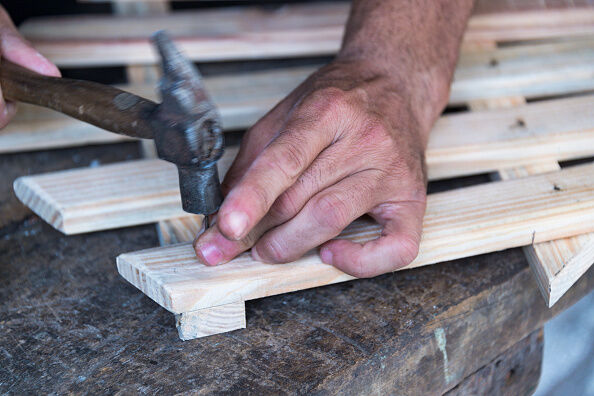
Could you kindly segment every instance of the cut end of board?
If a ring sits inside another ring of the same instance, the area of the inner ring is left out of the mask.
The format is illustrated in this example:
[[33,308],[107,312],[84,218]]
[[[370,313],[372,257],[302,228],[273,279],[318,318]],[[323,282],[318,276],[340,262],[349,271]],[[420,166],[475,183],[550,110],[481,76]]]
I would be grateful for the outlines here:
[[57,230],[64,233],[64,219],[55,200],[40,187],[35,180],[35,177],[26,176],[16,179],[13,183],[13,189],[18,199],[40,217]]

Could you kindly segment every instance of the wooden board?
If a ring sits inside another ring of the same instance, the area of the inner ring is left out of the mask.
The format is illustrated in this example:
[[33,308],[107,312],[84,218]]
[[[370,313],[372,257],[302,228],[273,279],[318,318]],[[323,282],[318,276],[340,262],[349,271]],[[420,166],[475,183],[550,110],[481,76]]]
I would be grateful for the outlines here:
[[[166,15],[135,17],[90,16],[58,17],[48,17],[32,19],[21,24],[21,31],[42,53],[61,66],[117,65],[155,63],[155,54],[147,39],[151,33],[162,28],[168,30],[185,51],[195,60],[200,61],[329,55],[335,53],[339,48],[349,7],[348,3],[291,4],[276,8],[237,7],[231,8],[176,12]],[[473,43],[581,36],[594,33],[594,7],[559,9],[544,9],[509,12],[495,12],[471,17],[464,42]]]
[[[497,182],[429,195],[419,255],[407,268],[411,268],[570,236],[594,231],[594,163],[552,173],[515,180]],[[118,270],[122,276],[170,312],[180,313],[355,279],[331,266],[323,264],[316,251],[309,252],[302,258],[290,264],[272,265],[254,261],[248,251],[229,263],[218,267],[208,267],[199,262],[190,243],[119,255],[117,260]],[[379,235],[380,228],[370,221],[358,220],[339,236],[360,243],[374,239]]]
[[[385,275],[369,280],[361,280],[246,302],[247,329],[182,343],[176,335],[174,317],[121,278],[115,269],[114,256],[122,252],[144,249],[158,244],[152,225],[74,236],[57,233],[26,211],[7,188],[0,189],[0,211],[11,214],[0,239],[2,257],[3,335],[0,339],[0,348],[17,358],[6,359],[4,385],[23,393],[64,393],[69,391],[93,394],[111,389],[160,393],[164,388],[174,393],[208,393],[217,388],[231,392],[248,387],[256,394],[283,393],[290,389],[301,394],[328,393],[367,394],[369,390],[418,389],[424,394],[443,394],[559,313],[594,289],[594,270],[590,270],[552,309],[547,309],[520,248]],[[134,145],[124,145],[115,151],[110,146],[0,156],[0,167],[8,176],[50,168],[67,168],[96,159],[102,163],[135,154]],[[89,364],[89,355],[79,353],[90,346],[97,350],[96,359],[108,359],[108,364]],[[448,365],[437,342],[436,331],[447,351]],[[40,383],[39,372],[53,373]],[[54,364],[59,359],[68,365]]]
[[[545,242],[524,247],[525,253],[536,277],[540,289],[544,297],[548,307],[552,307],[565,293],[588,269],[594,262],[594,234],[591,233],[558,240]],[[557,161],[546,161],[544,162],[537,162],[527,165],[510,169],[501,169],[493,176],[497,179],[506,180],[519,178],[544,173],[558,171],[560,167]],[[512,97],[470,102],[470,109],[475,110],[494,109],[525,105],[525,99],[521,97]]]
[[[525,254],[536,276],[537,282],[546,302],[548,307],[552,307],[567,291],[594,263],[594,232],[553,241],[545,242],[524,247]],[[498,173],[502,180],[514,179],[536,174],[554,171],[560,169],[558,163],[546,163],[544,164],[529,165],[524,167],[498,171]]]
[[[522,165],[547,158],[556,160],[586,157],[594,154],[594,114],[591,110],[592,96],[587,96],[534,103],[521,108],[457,114],[442,117],[434,127],[426,154],[428,172],[430,179],[473,174]],[[135,225],[186,216],[181,207],[176,169],[174,165],[160,160],[141,160],[90,168],[70,170],[20,178],[15,181],[14,188],[19,199],[31,208],[45,220],[60,231],[71,234]],[[229,160],[235,154],[228,150]],[[518,126],[518,120],[522,121],[522,126]]]
[[[451,90],[450,103],[456,105],[490,97],[520,95],[531,98],[538,96],[579,92],[594,89],[594,39],[565,43],[524,46],[494,50],[483,54],[462,55]],[[253,123],[315,70],[316,66],[267,71],[253,72],[227,76],[207,77],[205,83],[208,90],[220,110],[224,128],[228,130],[246,128]],[[23,117],[18,115],[13,123],[0,132],[0,153],[97,143],[118,142],[122,140],[121,136],[105,132],[65,116],[54,118],[55,122],[48,123],[38,122],[34,111],[29,110],[32,106],[25,106]],[[124,88],[155,100],[154,85],[130,86]],[[39,110],[42,115],[46,119],[47,111]],[[497,64],[492,66],[494,59]]]

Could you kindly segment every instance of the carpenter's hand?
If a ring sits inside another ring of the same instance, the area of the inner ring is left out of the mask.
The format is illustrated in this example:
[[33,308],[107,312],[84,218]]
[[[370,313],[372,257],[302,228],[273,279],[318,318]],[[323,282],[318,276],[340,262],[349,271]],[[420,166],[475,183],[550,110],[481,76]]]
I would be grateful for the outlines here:
[[[57,67],[35,50],[18,32],[5,10],[0,5],[0,56],[22,66],[38,73],[53,76],[61,76]],[[16,111],[15,103],[5,101],[0,90],[0,128],[3,128],[10,120]]]
[[[206,231],[194,244],[198,256],[208,265],[223,264],[251,247],[253,257],[264,262],[279,263],[293,261],[311,249],[322,244],[320,253],[323,261],[357,277],[370,277],[397,269],[410,263],[417,255],[426,200],[426,190],[423,159],[426,136],[399,84],[388,76],[369,72],[372,66],[359,62],[343,63],[336,61],[318,71],[251,128],[243,140],[240,152],[223,183],[223,192],[227,195],[218,213],[216,226]],[[349,223],[367,212],[384,227],[380,238],[362,245],[344,240],[333,240]]]

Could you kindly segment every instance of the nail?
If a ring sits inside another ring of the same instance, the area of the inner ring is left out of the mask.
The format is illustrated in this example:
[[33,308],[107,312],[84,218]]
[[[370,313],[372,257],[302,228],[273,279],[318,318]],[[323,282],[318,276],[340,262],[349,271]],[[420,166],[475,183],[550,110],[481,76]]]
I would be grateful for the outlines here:
[[320,255],[323,262],[327,264],[332,265],[333,254],[332,253],[330,249],[326,248],[322,248],[320,252]]
[[248,218],[246,214],[242,212],[237,211],[229,213],[226,217],[227,224],[230,229],[233,238],[237,239],[241,239],[246,230],[248,222]]
[[223,255],[221,251],[216,245],[209,243],[198,246],[202,257],[206,262],[207,265],[215,266],[221,264],[225,261]]

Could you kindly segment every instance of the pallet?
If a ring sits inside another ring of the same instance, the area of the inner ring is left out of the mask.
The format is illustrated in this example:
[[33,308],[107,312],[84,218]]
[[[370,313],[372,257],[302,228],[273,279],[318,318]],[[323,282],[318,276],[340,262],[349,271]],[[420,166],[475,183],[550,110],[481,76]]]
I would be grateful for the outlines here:
[[[523,107],[443,116],[436,124],[431,135],[426,155],[429,178],[433,180],[442,178],[468,175],[528,164],[548,158],[554,161],[594,156],[594,114],[591,110],[594,95],[534,103]],[[135,161],[76,170],[69,170],[19,178],[14,182],[16,196],[55,228],[67,234],[74,234],[149,223],[183,216],[175,166],[162,160],[153,159]],[[221,177],[237,152],[228,148],[220,167]],[[522,120],[522,126],[518,126],[518,120]]]
[[[504,7],[492,7],[496,2],[489,2],[490,12],[485,15],[476,15],[471,19],[469,31],[465,38],[467,51],[460,60],[453,87],[450,104],[471,104],[490,98],[523,96],[530,98],[580,92],[594,89],[591,77],[594,54],[591,34],[594,32],[594,21],[592,8],[553,10],[535,9],[534,4],[512,11]],[[590,128],[582,124],[579,128],[586,128],[587,133],[566,130],[564,134],[552,132],[555,128],[567,127],[567,121],[558,118],[554,119],[557,123],[543,123],[541,117],[535,116],[533,120],[528,120],[521,115],[517,115],[506,127],[519,135],[524,132],[526,137],[543,125],[545,133],[541,135],[542,129],[528,145],[529,150],[519,150],[525,142],[517,137],[497,140],[490,150],[480,151],[473,153],[473,144],[486,145],[479,135],[474,143],[467,133],[456,143],[439,147],[445,150],[436,150],[434,154],[428,156],[430,178],[437,178],[468,174],[470,165],[471,173],[486,171],[501,170],[500,175],[504,174],[503,167],[515,167],[514,172],[519,170],[518,165],[522,165],[524,169],[530,169],[531,165],[545,158],[548,164],[556,164],[558,160],[581,157],[592,154],[585,147],[592,147],[590,139]],[[73,205],[66,204],[64,213],[59,213],[53,200],[58,192],[47,186],[40,188],[35,184],[36,180],[30,179],[29,193],[39,206],[38,210],[54,223],[59,225],[59,219],[69,219],[70,224],[84,228],[83,223],[87,222],[91,230],[103,221],[102,227],[110,227],[116,224],[123,226],[144,222],[149,218],[153,221],[160,220],[159,233],[162,243],[168,243],[187,240],[195,235],[201,224],[201,218],[197,216],[190,217],[179,212],[178,193],[159,191],[151,197],[151,193],[141,189],[141,198],[137,201],[138,197],[129,197],[118,203],[118,198],[108,203],[103,197],[93,196],[99,200],[86,204],[84,198]],[[131,32],[125,45],[145,44],[144,37],[139,41],[133,37],[144,29],[141,22],[152,21],[171,22],[175,23],[175,29],[186,35],[180,42],[196,44],[197,39],[202,40],[199,45],[216,43],[221,44],[220,36],[201,37],[201,32],[188,32],[189,25],[184,26],[182,19],[189,15],[163,15],[168,7],[166,1],[154,2],[130,3],[115,1],[118,5],[117,9],[120,13],[137,14],[157,13],[162,15],[151,15],[140,18],[128,18],[127,32]],[[576,262],[581,263],[584,271],[589,267],[588,261],[593,249],[589,249],[593,243],[585,236],[579,236],[579,244],[564,244],[560,241],[553,242],[552,246],[566,246],[564,251],[556,251],[548,255],[536,255],[530,260],[540,280],[552,280],[555,276],[538,275],[539,271],[546,274],[563,274],[563,287],[568,287],[576,278]],[[292,28],[291,21],[302,24],[303,20],[294,19],[293,5],[273,12],[283,14],[276,21],[260,24],[255,32],[249,29],[240,29],[234,43],[238,45],[229,52],[230,48],[225,48],[217,55],[224,59],[250,58],[256,53],[250,52],[251,39],[271,32],[275,33],[270,46],[259,46],[264,52],[256,54],[259,58],[279,55],[274,48],[278,43],[276,39],[284,40],[283,29]],[[253,107],[253,100],[244,102],[244,107],[239,106],[220,104],[223,111],[230,108],[239,109],[239,121],[234,121],[237,128],[245,127],[257,119],[273,103],[301,81],[294,79],[284,93],[280,90],[270,93],[262,89],[262,85],[247,87],[258,94],[265,92],[263,101]],[[198,323],[215,323],[226,317],[239,317],[238,312],[242,306],[229,307],[231,314],[215,309],[211,312],[204,311],[179,317],[179,325],[184,333],[201,332],[197,328],[191,329]],[[322,46],[329,43],[323,40],[330,38],[335,27],[329,18],[325,20],[324,24],[319,22],[327,18],[319,7],[345,7],[345,4],[309,5],[316,9],[316,18],[307,19],[309,31],[300,33],[293,37],[300,44],[299,40],[303,38],[309,41],[308,34],[319,29]],[[129,79],[134,82],[154,81],[156,75],[150,61],[137,59],[132,62],[126,61]],[[74,40],[66,40],[63,29],[80,29],[76,23],[54,25],[50,34],[43,33],[55,47],[69,50],[73,49]],[[591,35],[584,39],[575,39],[571,41],[524,45],[498,49],[495,42],[541,39],[557,39],[584,35]],[[88,46],[108,44],[112,46],[109,50],[110,56],[122,45],[116,40],[112,40],[112,32],[106,32],[102,39]],[[65,64],[87,66],[106,61],[90,54],[86,59],[70,60]],[[466,129],[459,130],[468,131],[473,124],[478,129],[484,129],[489,120],[485,113],[480,113],[474,124],[469,117]],[[320,48],[313,45],[309,50],[292,52],[294,48],[283,48],[292,56],[309,56],[318,54]],[[127,216],[132,211],[138,212],[138,205],[149,205],[143,207],[144,212],[150,214],[142,219]],[[273,91],[279,87],[277,79],[264,72],[263,81],[267,78]],[[230,22],[223,29],[233,29],[235,23],[231,15],[233,10],[228,9],[215,12],[230,12],[225,15]],[[117,188],[112,192],[126,190],[108,178],[103,181],[108,188]],[[208,51],[195,56],[192,50],[190,54],[195,60],[210,59]],[[25,142],[20,149],[36,141],[38,149],[43,147],[39,140],[30,135],[29,143]],[[230,129],[232,116],[223,115],[225,128]],[[85,144],[85,140],[74,136],[70,145]],[[159,207],[159,199],[169,200],[170,208]],[[241,95],[230,95],[231,102],[240,96],[244,95],[245,89],[240,89]],[[228,87],[232,78],[227,77],[221,87]],[[55,132],[66,125],[56,122],[54,128]],[[572,121],[585,119],[566,113]],[[551,262],[563,266],[563,272],[557,267],[548,266]],[[244,80],[253,85],[253,78],[251,74]],[[77,45],[87,40],[84,35],[77,34],[81,39]],[[97,19],[86,20],[86,28]],[[63,137],[60,144],[68,145],[67,138]],[[176,209],[181,217],[172,219]],[[262,17],[257,11],[249,17],[256,15],[255,19]],[[119,18],[114,23],[122,23],[126,18]],[[548,305],[555,303],[549,294]],[[573,110],[578,112],[570,114],[583,114],[583,110]],[[101,136],[94,138],[101,142],[105,142]],[[3,148],[2,135],[0,135],[0,148]],[[47,182],[51,184],[51,175],[47,175]],[[550,107],[550,114],[559,109]],[[459,161],[452,159],[457,155],[461,155]],[[91,131],[94,137],[101,131]],[[133,19],[139,21],[137,25],[132,24]],[[116,221],[110,226],[105,226],[111,221]],[[92,214],[85,218],[85,211]],[[21,137],[26,136],[21,128]],[[107,61],[115,59],[118,63],[117,56]],[[127,175],[125,166],[123,175]],[[149,182],[143,186],[152,186]],[[501,23],[503,16],[506,23]],[[113,137],[115,142],[120,137]],[[514,150],[519,151],[514,157]],[[174,174],[171,179],[177,180]],[[526,124],[530,126],[524,131]],[[572,133],[576,136],[568,138]],[[330,18],[336,18],[337,13]],[[75,176],[80,177],[84,172]],[[511,148],[511,152],[504,153]],[[45,194],[51,190],[52,194]]]
[[[463,54],[457,67],[449,101],[451,105],[458,106],[472,101],[503,97],[522,96],[526,98],[534,98],[551,95],[561,95],[594,90],[594,37],[563,43],[551,43],[526,45],[490,50],[481,53]],[[226,130],[244,129],[252,124],[315,70],[315,66],[255,72],[246,72],[240,74],[205,78],[205,85],[221,112],[223,125]],[[46,110],[34,110],[25,106],[12,124],[0,132],[0,153],[73,146],[94,143],[121,142],[125,137],[103,131],[82,122],[63,116],[53,116],[52,122],[45,122],[48,117]],[[155,83],[121,87],[155,100]]]
[[[21,27],[22,32],[46,56],[60,66],[143,64],[154,64],[157,59],[147,39],[156,29],[167,29],[190,57],[196,61],[212,61],[329,55],[335,53],[339,48],[349,7],[348,2],[287,5],[274,10],[254,7],[239,7],[210,10],[175,12],[164,15],[131,16],[127,17],[89,16],[39,18],[26,21]],[[464,42],[474,47],[493,46],[498,42],[580,36],[594,34],[594,7],[559,9],[529,9],[511,12],[501,11],[471,16]]]
[[[538,243],[594,231],[594,163],[543,175],[492,183],[429,195],[419,255],[406,269],[510,248]],[[311,251],[297,261],[282,265],[266,264],[253,260],[248,252],[219,267],[208,267],[199,262],[190,243],[186,243],[120,255],[117,260],[118,270],[122,276],[167,310],[179,315],[180,338],[189,339],[241,328],[245,325],[244,312],[239,306],[248,300],[355,279],[330,265],[323,264],[317,252]],[[380,227],[369,220],[358,220],[346,229],[339,237],[362,243],[376,238],[381,231]]]
[[[553,306],[578,279],[583,275],[594,262],[594,233],[590,233],[552,241],[529,245],[524,247],[525,254],[535,275],[540,290],[549,308]],[[541,159],[541,162],[535,162],[525,166],[498,170],[492,177],[496,180],[510,180],[543,173],[554,172],[561,169],[557,161]],[[526,100],[522,96],[489,100],[477,101],[470,103],[471,110],[499,109],[526,105]]]

